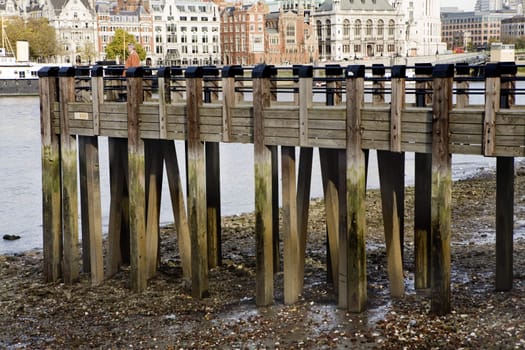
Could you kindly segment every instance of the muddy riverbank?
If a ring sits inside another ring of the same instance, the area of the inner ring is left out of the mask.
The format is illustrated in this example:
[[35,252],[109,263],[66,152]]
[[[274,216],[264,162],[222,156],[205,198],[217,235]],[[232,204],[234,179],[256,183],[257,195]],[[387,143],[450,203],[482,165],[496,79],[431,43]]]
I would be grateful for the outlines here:
[[223,265],[210,271],[210,297],[203,300],[191,299],[187,284],[183,282],[173,229],[169,227],[162,231],[162,263],[157,276],[151,280],[146,291],[139,294],[129,291],[129,270],[124,268],[114,277],[93,288],[85,275],[79,283],[70,286],[60,283],[42,284],[42,253],[38,251],[0,257],[0,347],[9,349],[106,348],[170,349],[247,348],[315,349],[324,348],[440,348],[525,348],[525,175],[522,166],[517,166],[515,198],[514,289],[505,293],[494,291],[495,251],[494,225],[495,203],[495,177],[493,173],[482,173],[471,179],[458,181],[453,184],[452,242],[452,296],[453,311],[449,316],[437,317],[429,314],[429,291],[415,291],[413,285],[413,188],[406,190],[405,246],[404,265],[406,297],[392,300],[389,296],[381,212],[381,203],[378,191],[368,191],[367,196],[367,232],[368,311],[357,315],[337,309],[333,286],[326,282],[326,248],[324,210],[322,201],[314,201],[310,211],[305,287],[299,303],[289,306],[283,304],[282,272],[275,275],[276,303],[270,308],[255,308],[255,247],[253,214],[223,218]]

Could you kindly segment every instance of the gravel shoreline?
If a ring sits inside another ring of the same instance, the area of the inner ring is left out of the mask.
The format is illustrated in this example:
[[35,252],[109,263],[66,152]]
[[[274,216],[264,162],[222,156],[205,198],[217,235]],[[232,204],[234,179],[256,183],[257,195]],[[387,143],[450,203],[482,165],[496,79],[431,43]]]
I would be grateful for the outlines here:
[[525,348],[525,178],[522,167],[517,167],[515,194],[514,287],[510,292],[494,292],[495,250],[494,228],[495,202],[495,173],[484,172],[472,178],[454,182],[452,207],[452,314],[439,317],[429,314],[430,300],[428,291],[415,291],[413,284],[413,188],[406,188],[404,266],[406,297],[392,300],[389,295],[380,196],[377,190],[367,191],[367,226],[368,311],[361,314],[352,314],[337,308],[333,286],[327,282],[324,207],[321,200],[313,200],[310,212],[304,292],[297,304],[283,305],[282,271],[275,276],[275,306],[264,308],[255,307],[255,260],[254,219],[252,213],[223,218],[223,265],[210,271],[210,297],[203,300],[191,299],[187,284],[183,282],[173,227],[162,229],[161,267],[144,293],[133,293],[129,288],[129,269],[125,268],[99,286],[93,287],[85,274],[75,285],[43,284],[41,250],[0,257],[0,348],[13,349],[97,348],[106,349],[136,348],[141,349],[227,349],[254,348],[307,349],[334,348],[433,349],[483,348],[498,349]]

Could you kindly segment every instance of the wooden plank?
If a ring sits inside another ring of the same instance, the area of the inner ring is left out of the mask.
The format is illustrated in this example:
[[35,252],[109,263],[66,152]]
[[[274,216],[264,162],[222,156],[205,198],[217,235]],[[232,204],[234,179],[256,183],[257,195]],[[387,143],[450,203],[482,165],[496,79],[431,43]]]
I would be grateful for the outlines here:
[[347,260],[348,310],[352,312],[361,312],[366,308],[367,294],[366,251],[366,209],[365,205],[366,173],[365,157],[361,143],[361,111],[364,101],[364,67],[362,67],[362,75],[357,73],[355,77],[348,77],[346,81],[347,101],[346,99],[347,122],[346,177],[346,215],[347,219],[346,228],[348,242],[345,248],[341,241],[341,249],[346,250]]
[[345,120],[345,111],[344,106],[316,107],[314,107],[308,109],[309,116],[310,120],[324,120],[328,121],[333,120]]
[[274,119],[272,116],[271,118],[265,117],[264,126],[266,128],[290,128],[299,129],[299,120],[297,119]]
[[98,285],[103,281],[104,277],[102,234],[102,221],[101,206],[98,143],[97,137],[79,137],[79,160],[81,203],[82,238],[83,258],[83,264],[84,272],[90,273],[91,281],[92,285]]
[[186,88],[188,144],[187,157],[188,189],[188,220],[190,232],[191,248],[192,296],[196,298],[202,298],[208,296],[208,252],[207,245],[206,198],[205,153],[204,145],[200,140],[200,128],[199,111],[203,103],[202,96],[202,76],[198,77],[198,71],[196,75],[186,79]]
[[451,308],[450,273],[450,244],[451,222],[451,189],[452,185],[451,166],[451,155],[449,149],[449,139],[448,116],[452,106],[452,88],[453,84],[451,71],[454,72],[450,65],[438,65],[434,70],[433,127],[432,178],[431,231],[431,245],[432,249],[431,266],[431,312],[440,315],[449,313]]
[[324,148],[343,149],[345,144],[344,140],[323,139],[309,138],[309,142],[312,147]]
[[319,120],[311,118],[310,118],[309,122],[309,126],[310,130],[344,130],[344,120]]
[[52,110],[53,106],[58,99],[57,89],[57,78],[52,73],[48,76],[39,78],[40,105],[41,144],[42,166],[42,201],[43,215],[42,219],[43,241],[43,273],[45,282],[56,282],[62,275],[62,269],[61,265],[62,257],[62,229],[61,206],[60,145],[60,137],[53,131]]
[[61,150],[62,188],[62,215],[63,237],[63,276],[65,284],[70,284],[78,280],[79,276],[80,262],[80,250],[78,226],[78,190],[77,185],[78,181],[77,166],[77,145],[76,136],[70,134],[69,125],[69,119],[67,113],[67,105],[75,100],[74,81],[73,72],[70,71],[59,77],[60,109],[61,141],[60,152]]
[[386,122],[390,122],[390,109],[388,108],[376,108],[369,106],[365,106],[365,107],[362,111],[362,119],[363,121],[368,120]]
[[265,145],[264,136],[264,109],[270,106],[271,98],[269,78],[253,78],[253,87],[254,143],[255,179],[255,213],[256,223],[255,227],[256,245],[256,303],[259,307],[273,304],[273,274],[274,270],[273,263],[273,224],[272,201],[272,153],[268,146]]
[[92,71],[91,85],[92,89],[92,102],[93,124],[93,131],[94,135],[99,135],[100,131],[100,107],[104,100],[104,79],[102,74],[104,70],[100,70]]

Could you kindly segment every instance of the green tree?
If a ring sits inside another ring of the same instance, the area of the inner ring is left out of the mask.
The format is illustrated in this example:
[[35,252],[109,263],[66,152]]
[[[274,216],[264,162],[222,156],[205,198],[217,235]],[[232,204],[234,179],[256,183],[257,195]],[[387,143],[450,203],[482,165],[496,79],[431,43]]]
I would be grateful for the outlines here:
[[84,61],[91,63],[91,62],[96,56],[96,52],[94,43],[90,42],[86,42],[80,49],[79,53]]
[[5,25],[5,32],[12,48],[16,51],[16,41],[28,41],[29,44],[30,56],[32,60],[47,61],[52,57],[58,55],[60,48],[57,39],[55,29],[49,25],[49,21],[45,18],[31,18],[26,21],[20,18],[10,18]]
[[127,46],[130,42],[131,43],[135,44],[135,47],[140,59],[144,60],[146,56],[146,51],[141,45],[136,42],[135,36],[127,32],[122,29],[117,29],[114,36],[112,41],[107,45],[105,51],[107,59],[113,59],[120,58],[122,62],[128,57]]

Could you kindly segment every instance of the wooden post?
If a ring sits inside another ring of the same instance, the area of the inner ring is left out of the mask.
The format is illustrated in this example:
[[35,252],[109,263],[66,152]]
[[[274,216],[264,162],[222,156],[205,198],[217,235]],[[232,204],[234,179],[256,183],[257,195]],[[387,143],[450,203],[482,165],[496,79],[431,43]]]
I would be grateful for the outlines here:
[[442,315],[449,313],[451,308],[450,301],[451,297],[450,288],[451,279],[450,270],[450,242],[451,220],[451,189],[452,185],[451,166],[451,155],[449,151],[449,114],[452,107],[452,94],[454,69],[453,65],[441,64],[435,66],[433,73],[433,79],[434,95],[433,99],[432,156],[432,194],[431,217],[431,242],[432,256],[431,279],[432,292],[431,303],[431,313]]
[[61,193],[60,158],[60,136],[53,131],[53,121],[52,106],[59,98],[57,90],[58,84],[57,80],[58,72],[58,67],[46,67],[39,70],[40,111],[41,135],[42,169],[43,238],[43,251],[44,259],[43,264],[44,278],[45,282],[56,282],[62,275],[61,263],[63,254],[62,247]]
[[230,142],[232,135],[232,108],[236,107],[237,101],[235,89],[235,77],[240,75],[241,77],[243,74],[243,67],[236,65],[232,66],[227,66],[223,67],[222,72],[222,86],[223,100],[222,98],[223,106],[223,123],[222,138],[224,142]]
[[401,119],[402,111],[405,106],[405,90],[406,70],[406,66],[392,66],[391,83],[392,87],[391,106],[390,144],[390,150],[393,152],[401,152],[402,132],[401,126],[402,126]]
[[346,184],[347,221],[346,226],[348,243],[346,247],[340,247],[347,251],[348,295],[348,310],[352,312],[361,312],[365,309],[367,298],[366,253],[366,214],[365,201],[366,179],[366,167],[365,156],[361,144],[361,109],[364,103],[364,66],[347,66],[346,73],[346,86],[347,96],[346,103],[347,117]]
[[70,134],[69,127],[69,123],[68,104],[75,101],[75,87],[74,79],[75,69],[72,67],[64,67],[59,70],[60,113],[61,139],[62,179],[62,214],[64,247],[64,257],[63,264],[64,282],[69,284],[75,281],[79,278],[80,258],[80,250],[78,226],[78,190],[77,186],[78,182],[77,165],[77,145],[76,136]]
[[255,180],[255,215],[256,221],[255,225],[256,245],[256,304],[261,307],[273,304],[273,274],[274,270],[273,263],[273,229],[272,200],[272,153],[269,147],[265,145],[264,134],[264,109],[271,104],[270,77],[275,74],[275,68],[271,66],[261,64],[254,67],[252,72],[253,84],[254,146],[254,156],[255,166],[254,170]]
[[159,137],[161,140],[165,140],[168,138],[167,133],[168,126],[167,115],[167,107],[171,102],[171,69],[168,67],[160,67],[157,71],[159,103]]
[[[208,268],[218,267],[221,263],[222,250],[221,249],[221,222],[220,191],[220,155],[218,142],[205,142],[206,172],[206,192],[207,214],[207,239],[208,261]],[[210,103],[216,101],[218,96],[218,91],[217,80],[206,82],[204,98],[204,103]],[[218,76],[219,72],[218,68],[210,66],[211,67],[204,67],[203,72],[204,76],[214,77]]]
[[[507,291],[512,289],[513,281],[513,244],[514,212],[514,157],[497,157],[497,176],[496,181],[497,185],[496,198],[496,290],[501,291]],[[498,65],[498,70],[501,75],[501,79],[500,108],[510,108],[514,104],[515,76],[517,72],[517,68],[514,62],[503,62]]]
[[147,252],[148,238],[146,232],[146,203],[145,180],[145,156],[144,141],[141,137],[140,132],[139,106],[143,101],[143,85],[142,83],[143,71],[142,67],[133,67],[126,70],[127,84],[127,103],[128,125],[128,156],[129,190],[130,247],[131,283],[132,289],[138,292],[142,291],[147,287],[148,271],[148,259]]
[[385,104],[385,81],[381,80],[385,77],[385,68],[383,64],[372,64],[372,73],[373,77],[377,79],[373,81],[372,86],[372,103],[376,105]]
[[495,156],[496,123],[495,118],[496,118],[496,114],[500,109],[500,104],[501,82],[499,70],[499,65],[496,63],[488,63],[485,68],[485,104],[483,146],[484,156]]
[[456,67],[456,88],[457,92],[456,95],[456,108],[466,108],[469,104],[469,94],[468,96],[469,83],[468,79],[470,76],[470,68],[467,63],[457,63],[455,67]]
[[393,66],[392,71],[391,129],[390,151],[377,150],[378,166],[381,192],[382,208],[387,256],[387,268],[390,284],[390,292],[392,297],[404,297],[404,283],[402,257],[402,252],[404,228],[404,183],[405,155],[401,151],[401,140],[402,136],[401,123],[402,110],[405,106],[405,90],[406,66]]
[[[431,191],[432,153],[415,153],[415,170],[414,175],[415,181],[414,188],[414,250],[415,280],[414,284],[416,289],[425,289],[430,288],[430,267],[431,211]],[[421,81],[416,81],[416,107],[424,107],[433,100],[429,96],[428,92],[432,85],[427,79],[432,79],[432,74],[433,68],[431,64],[416,64],[415,71],[416,79],[421,79]]]
[[200,140],[200,119],[199,110],[203,103],[202,90],[202,78],[203,74],[202,67],[188,67],[185,72],[186,83],[187,123],[187,141],[188,151],[187,156],[188,166],[187,170],[188,174],[188,219],[190,232],[192,268],[192,295],[196,298],[208,297],[208,266],[206,200],[206,181],[205,150],[204,145]]
[[309,147],[303,147],[309,145],[308,136],[308,109],[311,107],[313,99],[312,89],[313,83],[313,66],[302,66],[298,68],[297,74],[299,77],[299,91],[298,96],[300,127],[300,143],[301,147],[300,152],[298,179],[297,206],[297,216],[299,235],[299,290],[302,290],[304,279],[305,260],[308,222],[308,216],[310,201],[311,180],[312,170],[313,148]]
[[[333,282],[338,290],[338,306],[341,308],[347,308],[347,296],[346,283],[341,283],[342,280],[347,281],[346,264],[346,255],[342,254],[340,250],[341,245],[346,241],[346,230],[341,226],[340,222],[345,216],[340,214],[346,209],[345,194],[345,185],[342,175],[339,162],[347,163],[341,154],[345,154],[345,150],[327,149],[320,149],[321,168],[325,198],[327,225],[327,280]],[[341,91],[342,83],[335,80],[343,75],[343,69],[339,64],[325,65],[326,89],[326,105],[332,106],[341,104],[342,98]]]
[[101,207],[100,188],[98,135],[100,130],[99,121],[99,111],[104,99],[103,74],[103,68],[100,66],[95,66],[91,72],[92,99],[93,113],[93,136],[78,136],[79,148],[79,161],[80,183],[82,230],[83,264],[83,271],[91,274],[91,281],[94,286],[102,282],[104,277],[103,262],[102,233],[102,220]]

